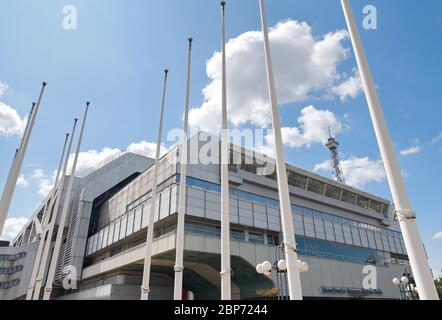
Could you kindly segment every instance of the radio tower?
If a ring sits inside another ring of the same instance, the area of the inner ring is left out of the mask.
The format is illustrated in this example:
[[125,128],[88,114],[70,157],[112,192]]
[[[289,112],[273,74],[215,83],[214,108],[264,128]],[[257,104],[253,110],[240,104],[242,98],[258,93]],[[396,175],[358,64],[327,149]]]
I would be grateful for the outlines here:
[[339,144],[335,138],[334,137],[333,138],[329,127],[329,137],[328,141],[325,146],[330,150],[331,156],[331,162],[332,166],[333,174],[338,182],[345,184],[345,180],[343,171],[340,162],[338,151]]

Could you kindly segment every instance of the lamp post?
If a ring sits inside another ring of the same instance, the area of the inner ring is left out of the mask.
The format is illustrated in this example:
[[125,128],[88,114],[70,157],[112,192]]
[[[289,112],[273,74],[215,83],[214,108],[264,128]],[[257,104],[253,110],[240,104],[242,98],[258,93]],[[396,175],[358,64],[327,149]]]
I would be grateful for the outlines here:
[[403,274],[401,278],[397,277],[392,280],[394,285],[398,286],[399,289],[401,294],[401,299],[404,300],[419,300],[419,298],[414,277],[410,274],[408,270],[408,266],[406,266]]
[[[256,270],[258,274],[262,274],[267,276],[271,276],[272,272],[276,272],[276,281],[278,296],[278,300],[286,300],[288,296],[287,275],[288,267],[287,262],[284,258],[284,245],[283,243],[275,248],[274,262],[272,263],[269,261],[265,261],[261,263],[256,266]],[[307,263],[297,259],[297,268],[299,273],[304,273],[309,271],[309,266]]]

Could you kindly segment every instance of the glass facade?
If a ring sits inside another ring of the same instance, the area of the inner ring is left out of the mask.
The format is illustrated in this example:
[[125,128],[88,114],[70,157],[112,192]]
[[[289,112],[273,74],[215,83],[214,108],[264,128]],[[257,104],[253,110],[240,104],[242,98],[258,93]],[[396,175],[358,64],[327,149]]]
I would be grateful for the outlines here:
[[[399,254],[406,254],[401,233],[382,228],[376,226],[324,212],[296,205],[292,205],[294,223],[296,235],[358,247],[377,250]],[[88,239],[87,254],[91,254],[104,248],[146,227],[147,223],[147,212],[143,209],[150,201],[148,193],[126,207],[131,210]],[[279,200],[240,190],[230,187],[231,196],[243,200],[250,201],[256,205],[271,207],[279,209]],[[220,193],[220,185],[191,177],[188,177],[188,185],[194,187]],[[361,204],[365,204],[385,208],[382,203],[363,197],[353,197],[355,193],[347,193],[344,189],[341,196],[341,200],[348,199],[349,203],[357,201]],[[310,179],[313,189],[323,192],[327,197],[337,198],[338,188],[323,184],[322,182]],[[219,236],[221,229],[203,227],[205,226],[186,225],[186,231],[211,236]],[[231,231],[232,240],[245,241],[244,231]],[[265,243],[264,235],[251,234],[248,241],[256,243]],[[180,175],[165,180],[161,185],[162,189],[180,180]],[[299,181],[299,185],[303,184],[302,175],[292,173],[292,182]],[[274,242],[267,240],[269,244]]]

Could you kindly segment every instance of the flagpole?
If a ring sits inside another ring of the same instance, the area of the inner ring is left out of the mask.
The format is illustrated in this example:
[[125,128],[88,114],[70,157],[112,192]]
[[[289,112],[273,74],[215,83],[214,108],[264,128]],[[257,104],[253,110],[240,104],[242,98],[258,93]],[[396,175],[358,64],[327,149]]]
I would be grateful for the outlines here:
[[272,115],[272,119],[274,134],[274,141],[276,157],[276,165],[280,205],[281,218],[284,241],[284,248],[287,264],[288,287],[291,300],[302,300],[302,293],[300,275],[297,264],[298,259],[295,240],[295,236],[287,176],[284,149],[282,140],[280,116],[278,107],[275,83],[272,64],[270,43],[268,34],[264,0],[259,0],[262,24],[262,29],[263,33],[266,65],[268,81],[268,86]]
[[348,0],[341,0],[341,2],[357,62],[376,136],[380,150],[396,210],[396,215],[399,221],[410,263],[419,293],[421,300],[439,300],[439,298],[434,284],[428,260],[416,223],[416,216],[411,206],[394,148],[391,139],[372,75],[367,60],[363,46],[352,12],[350,5]]
[[10,189],[10,186],[14,168],[15,168],[16,162],[18,157],[19,149],[16,149],[11,166],[8,176],[2,195],[0,203],[0,236],[2,235],[3,225],[4,225],[4,221],[6,221],[6,215],[3,219],[3,203],[4,203],[8,193]]
[[[33,287],[34,293],[32,297],[33,300],[40,300],[40,295],[41,289],[47,268],[48,261],[49,257],[49,252],[51,248],[52,239],[54,231],[55,225],[57,221],[59,209],[60,204],[67,173],[67,169],[72,147],[73,142],[76,130],[78,119],[75,119],[72,130],[70,136],[69,143],[65,157],[62,175],[59,185],[55,184],[54,187],[58,189],[58,191],[53,193],[53,198],[51,201],[53,202],[55,196],[55,205],[50,204],[49,211],[50,209],[47,221],[49,228],[47,233],[47,237],[43,237],[40,241],[43,241],[43,251],[40,260],[40,265],[35,264],[34,268],[37,268],[37,276],[35,280],[34,289]],[[52,211],[54,213],[51,215]],[[32,286],[32,283],[29,284]]]
[[187,175],[188,153],[188,123],[189,111],[190,89],[191,60],[192,48],[192,44],[193,38],[188,38],[188,54],[186,96],[184,118],[183,142],[181,148],[180,180],[179,195],[178,217],[177,228],[176,251],[175,271],[174,294],[174,300],[182,300],[184,263],[185,222],[187,190]]
[[73,184],[75,179],[75,174],[77,165],[84,132],[86,122],[90,104],[90,102],[87,102],[79,138],[77,145],[76,153],[74,159],[65,198],[62,212],[56,238],[48,274],[44,293],[43,300],[50,300],[53,287],[53,283],[55,278],[55,274],[60,253],[62,244],[64,230],[66,225],[69,213],[69,209],[72,195]]
[[2,200],[2,205],[0,209],[0,235],[2,234],[4,226],[5,221],[7,217],[16,186],[18,178],[23,162],[35,122],[36,118],[43,96],[47,82],[43,82],[39,97],[35,107],[34,111],[30,117],[30,121],[21,146],[18,153],[18,157],[15,163],[13,172],[9,186],[6,190],[7,191],[5,199]]
[[148,300],[150,291],[150,277],[152,253],[152,248],[154,232],[154,228],[156,207],[156,203],[158,179],[158,170],[161,148],[161,142],[163,127],[164,110],[166,97],[168,72],[167,68],[164,72],[164,80],[162,100],[160,115],[160,121],[157,140],[156,156],[155,161],[155,165],[153,170],[152,187],[150,203],[150,208],[146,244],[145,257],[143,275],[143,280],[141,290],[141,300]]
[[7,213],[4,209],[7,198],[8,199],[12,189],[12,181],[14,174],[14,170],[16,169],[19,156],[21,150],[23,149],[23,145],[29,130],[29,126],[32,121],[32,117],[34,112],[36,103],[33,102],[28,118],[23,135],[21,139],[20,145],[15,154],[4,189],[0,203],[0,236],[2,233],[3,226],[1,221],[6,220]]
[[40,235],[40,240],[35,260],[33,269],[30,280],[26,297],[26,300],[31,300],[34,291],[35,283],[36,278],[38,273],[38,269],[40,265],[41,259],[41,255],[44,248],[45,238],[44,240],[45,229],[46,223],[49,218],[51,208],[55,191],[62,168],[64,156],[67,146],[69,135],[70,134],[66,134],[66,137],[64,143],[62,154],[60,160],[54,185],[49,197],[50,197],[49,205],[45,208],[45,212],[42,218],[41,224],[42,226],[42,232]]
[[231,283],[230,236],[229,191],[229,181],[228,164],[230,159],[229,155],[227,111],[226,58],[225,35],[225,8],[226,2],[222,0],[221,5],[222,31],[221,29],[222,43],[222,113],[221,146],[221,230],[221,300],[231,300]]

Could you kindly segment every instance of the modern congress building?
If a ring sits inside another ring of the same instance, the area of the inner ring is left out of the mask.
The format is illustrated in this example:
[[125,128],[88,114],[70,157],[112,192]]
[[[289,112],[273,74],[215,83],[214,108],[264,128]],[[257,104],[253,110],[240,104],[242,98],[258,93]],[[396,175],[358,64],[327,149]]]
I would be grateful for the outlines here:
[[[400,299],[400,292],[392,282],[393,277],[401,276],[408,262],[403,240],[389,201],[287,164],[297,247],[300,259],[308,263],[309,271],[301,274],[303,295],[307,299],[350,299],[355,298]],[[86,176],[76,177],[63,244],[58,260],[52,299],[140,299],[153,166],[153,159],[130,153],[126,153]],[[233,156],[242,159],[241,164],[229,165],[231,235],[232,295],[233,299],[258,299],[260,290],[277,287],[275,275],[268,276],[256,273],[256,265],[264,261],[274,261],[276,248],[282,239],[277,186],[274,175],[265,176],[257,174],[259,166],[247,150],[233,146]],[[187,186],[184,264],[184,290],[188,299],[220,299],[220,164],[204,164],[189,158]],[[24,299],[29,288],[34,289],[34,299],[42,298],[51,256],[37,264],[36,254],[40,245],[51,252],[56,232],[49,239],[48,232],[52,223],[57,227],[61,208],[49,208],[52,196],[65,196],[66,184],[55,189],[63,192],[52,193],[43,201],[31,220],[9,247],[0,247],[0,299]],[[159,164],[159,183],[151,275],[151,299],[172,299],[175,256],[175,245],[180,176],[179,147],[175,147],[162,157]],[[200,132],[189,140],[190,158],[201,151],[207,140],[218,141],[213,137]],[[376,266],[376,290],[363,290],[366,265]]]

